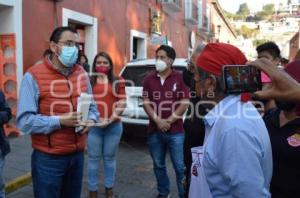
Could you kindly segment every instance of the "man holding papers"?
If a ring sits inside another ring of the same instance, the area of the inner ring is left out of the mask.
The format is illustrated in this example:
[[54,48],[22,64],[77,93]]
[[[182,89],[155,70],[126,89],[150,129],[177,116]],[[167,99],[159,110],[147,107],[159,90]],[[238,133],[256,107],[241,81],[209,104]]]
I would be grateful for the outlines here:
[[[60,197],[73,198],[79,198],[81,193],[81,188],[83,172],[84,152],[86,141],[86,132],[90,129],[87,126],[98,121],[99,114],[96,106],[93,100],[89,106],[88,116],[85,122],[82,122],[82,112],[77,112],[77,107],[78,97],[83,93],[91,94],[92,91],[88,76],[82,67],[75,64],[78,56],[78,35],[74,30],[68,27],[59,27],[55,29],[50,38],[50,46],[51,54],[44,59],[43,63],[31,67],[24,76],[21,86],[19,97],[17,120],[17,126],[23,132],[31,135],[33,151],[32,156],[32,178],[35,198],[56,198]],[[81,131],[75,132],[75,127],[80,125],[84,126]]]

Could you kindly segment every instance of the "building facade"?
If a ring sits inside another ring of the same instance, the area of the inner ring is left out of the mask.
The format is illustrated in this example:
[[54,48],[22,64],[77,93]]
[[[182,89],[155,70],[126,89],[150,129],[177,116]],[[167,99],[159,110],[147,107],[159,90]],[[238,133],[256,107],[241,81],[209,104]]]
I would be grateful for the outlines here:
[[[107,52],[112,56],[115,66],[114,71],[117,75],[125,64],[133,59],[151,58],[155,58],[155,51],[160,44],[167,44],[173,46],[179,58],[188,58],[195,47],[201,42],[206,42],[217,41],[216,34],[211,32],[215,29],[212,22],[220,12],[213,12],[215,1],[207,0],[42,0],[0,0],[0,44],[2,37],[12,39],[15,45],[11,48],[0,46],[0,56],[4,56],[9,49],[14,52],[13,60],[9,59],[13,64],[9,70],[13,73],[12,78],[13,82],[8,85],[14,94],[13,99],[10,105],[16,108],[18,87],[26,70],[37,62],[41,60],[44,52],[49,47],[49,38],[52,31],[59,26],[70,26],[75,28],[79,32],[81,52],[87,55],[91,66],[94,56],[101,51]],[[221,35],[230,29],[226,21],[222,24]],[[218,40],[227,42],[227,36],[223,40],[219,35]],[[3,86],[8,84],[2,83],[0,88],[7,90]],[[222,14],[219,21],[226,20]],[[234,32],[230,31],[234,37]]]
[[209,5],[211,6],[211,13],[210,11],[211,18],[211,31],[214,43],[215,42],[220,42],[225,43],[236,44],[237,38],[237,34],[233,27],[232,27],[230,23],[225,16],[220,5],[219,4],[217,0],[211,0]]
[[[75,0],[46,1],[32,0],[30,1],[23,1],[23,43],[24,71],[42,57],[43,51],[48,47],[48,39],[51,32],[55,27],[68,25],[72,26],[78,30],[81,36],[83,52],[88,56],[90,65],[96,53],[100,51],[105,51],[112,55],[115,65],[115,72],[118,73],[127,61],[138,58],[154,58],[154,52],[158,45],[164,43],[172,45],[176,50],[178,57],[188,57],[189,41],[191,33],[197,31],[198,18],[195,18],[194,23],[187,23],[186,15],[191,18],[198,16],[198,0],[174,0],[170,1],[144,0]],[[200,42],[201,38],[196,33],[195,42]],[[196,11],[196,13],[191,12]]]

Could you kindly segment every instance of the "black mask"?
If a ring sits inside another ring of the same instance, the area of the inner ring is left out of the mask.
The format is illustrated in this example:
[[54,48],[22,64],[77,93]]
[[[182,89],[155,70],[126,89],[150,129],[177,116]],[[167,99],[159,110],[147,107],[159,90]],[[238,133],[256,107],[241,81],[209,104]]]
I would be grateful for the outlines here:
[[294,109],[295,107],[296,109],[297,104],[292,102],[283,102],[275,101],[277,108],[284,111],[289,111]]

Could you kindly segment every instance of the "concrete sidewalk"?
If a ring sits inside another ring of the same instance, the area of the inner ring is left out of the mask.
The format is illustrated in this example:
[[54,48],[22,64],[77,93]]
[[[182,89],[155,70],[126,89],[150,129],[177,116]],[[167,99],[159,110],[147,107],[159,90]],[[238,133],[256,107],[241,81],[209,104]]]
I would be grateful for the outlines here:
[[[125,139],[123,138],[121,142],[117,160],[117,171],[115,187],[115,192],[118,198],[133,198],[137,197],[148,198],[153,198],[157,195],[155,178],[152,167],[152,161],[148,152],[145,140],[138,140],[134,141]],[[6,182],[13,181],[21,176],[25,177],[27,183],[29,177],[25,175],[31,171],[30,164],[32,150],[31,145],[30,136],[22,136],[17,138],[11,139],[12,152],[7,156],[4,171],[4,177]],[[33,198],[33,193],[32,184],[29,184],[7,195],[7,198]],[[167,161],[170,179],[171,181],[171,191],[172,197],[177,197],[177,188],[176,188],[174,171],[169,158]],[[85,155],[85,163],[84,174],[81,197],[86,198],[88,194],[87,185],[86,164],[87,166],[87,155]],[[104,197],[103,176],[103,170],[100,170],[100,197]],[[18,187],[23,183],[19,181],[19,183],[14,184],[11,188]]]
[[[18,189],[31,182],[30,172],[31,170],[31,152],[32,152],[30,136],[24,136],[26,135],[10,139],[11,151],[6,157],[5,160],[4,175],[4,179],[6,183],[6,187],[7,193],[9,193]],[[33,195],[24,194],[24,197],[30,197]]]

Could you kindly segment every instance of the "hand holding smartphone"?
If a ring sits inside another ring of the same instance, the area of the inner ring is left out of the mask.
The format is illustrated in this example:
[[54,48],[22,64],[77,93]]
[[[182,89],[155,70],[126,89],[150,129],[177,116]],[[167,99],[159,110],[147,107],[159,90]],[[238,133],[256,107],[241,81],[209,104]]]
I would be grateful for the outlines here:
[[250,65],[224,65],[223,68],[223,85],[225,93],[228,94],[250,93],[255,92],[262,89],[262,80],[261,71]]

